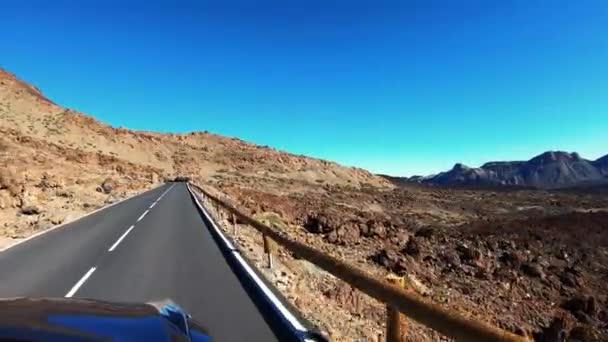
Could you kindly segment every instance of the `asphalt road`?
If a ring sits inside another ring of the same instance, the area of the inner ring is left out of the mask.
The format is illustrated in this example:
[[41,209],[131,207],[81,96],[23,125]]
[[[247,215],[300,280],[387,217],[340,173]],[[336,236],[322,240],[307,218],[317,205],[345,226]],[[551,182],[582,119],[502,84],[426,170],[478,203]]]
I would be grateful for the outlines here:
[[165,185],[29,240],[0,253],[0,297],[72,297],[124,302],[146,302],[169,298],[182,307],[207,329],[215,341],[273,341],[278,339],[231,269],[202,220],[184,183]]

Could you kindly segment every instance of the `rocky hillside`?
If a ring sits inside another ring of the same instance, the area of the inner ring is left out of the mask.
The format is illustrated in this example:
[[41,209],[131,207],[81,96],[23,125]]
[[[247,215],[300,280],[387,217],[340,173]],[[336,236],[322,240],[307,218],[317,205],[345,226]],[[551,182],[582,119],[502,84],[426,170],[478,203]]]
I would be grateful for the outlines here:
[[608,183],[608,155],[593,162],[580,157],[577,153],[557,152],[550,151],[537,156],[527,161],[499,162],[489,162],[478,168],[472,168],[459,163],[454,166],[452,170],[440,173],[434,176],[422,178],[418,177],[411,180],[435,184],[448,185],[481,186],[513,186],[532,187],[546,189],[572,187],[583,184],[596,183]]
[[111,127],[81,113],[55,105],[50,101],[36,88],[18,79],[9,73],[0,69],[0,129],[14,136],[26,136],[31,139],[84,153],[90,153],[157,169],[160,174],[187,174],[193,176],[212,176],[219,173],[227,174],[237,172],[242,176],[261,178],[273,177],[313,182],[350,184],[357,187],[367,183],[375,186],[385,184],[382,179],[360,169],[343,167],[335,163],[277,151],[271,148],[247,143],[238,139],[224,137],[206,132],[195,132],[184,134],[165,134],[124,129]]
[[[361,169],[344,167],[332,162],[281,152],[268,147],[254,145],[235,138],[224,137],[207,132],[195,132],[183,134],[165,134],[116,128],[100,122],[90,116],[59,106],[44,96],[40,90],[0,68],[0,176],[0,235],[17,238],[90,210],[104,202],[110,202],[131,192],[145,188],[168,176],[183,175],[204,181],[229,182],[255,187],[289,185],[295,190],[307,188],[307,184],[337,184],[355,187],[368,186],[389,186],[383,179]],[[25,210],[30,207],[37,210]]]

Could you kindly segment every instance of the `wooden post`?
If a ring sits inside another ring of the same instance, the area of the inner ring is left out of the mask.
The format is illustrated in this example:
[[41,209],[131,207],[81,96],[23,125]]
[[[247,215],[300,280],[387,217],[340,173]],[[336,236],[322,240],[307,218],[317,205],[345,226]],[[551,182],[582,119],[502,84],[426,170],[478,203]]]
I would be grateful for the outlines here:
[[275,249],[274,242],[269,236],[265,235],[263,235],[264,246],[264,250],[267,255],[267,265],[269,269],[273,269],[273,255],[272,255]]
[[[405,318],[397,309],[387,304],[386,308],[387,312],[386,337],[386,342],[404,342],[405,340],[407,325]],[[386,281],[392,285],[401,288],[405,288],[405,281],[404,277],[399,277],[394,275],[390,275],[386,277]]]

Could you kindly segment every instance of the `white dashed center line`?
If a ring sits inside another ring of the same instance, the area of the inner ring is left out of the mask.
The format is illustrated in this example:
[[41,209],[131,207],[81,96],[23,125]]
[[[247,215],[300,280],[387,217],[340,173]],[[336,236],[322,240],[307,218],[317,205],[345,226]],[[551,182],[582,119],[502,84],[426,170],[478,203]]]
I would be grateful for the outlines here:
[[[67,298],[71,298],[86,281],[93,274],[97,267],[92,267],[70,290],[65,296]],[[170,188],[165,191],[157,200],[150,205],[149,209],[144,212],[137,220],[137,222],[141,221],[156,204],[176,185],[174,183]],[[129,233],[133,230],[135,226],[131,225],[123,234],[108,250],[108,252],[112,252]]]
[[134,225],[133,225],[128,228],[128,230],[111,246],[108,250],[109,252],[113,251],[119,244],[130,232],[134,227]]
[[158,198],[156,202],[160,201],[175,185],[174,183],[169,189],[168,189]]
[[92,274],[96,269],[96,267],[92,267],[73,287],[65,296],[67,298],[71,298],[76,292]]
[[137,220],[137,222],[141,221],[147,214],[149,211],[150,210],[146,210]]

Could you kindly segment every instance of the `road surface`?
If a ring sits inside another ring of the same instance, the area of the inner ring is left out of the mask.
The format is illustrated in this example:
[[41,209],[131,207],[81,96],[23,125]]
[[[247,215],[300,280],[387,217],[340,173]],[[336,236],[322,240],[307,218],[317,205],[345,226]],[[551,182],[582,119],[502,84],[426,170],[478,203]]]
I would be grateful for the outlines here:
[[24,242],[0,253],[0,297],[72,297],[124,302],[146,302],[170,298],[205,326],[215,341],[275,341],[276,336],[231,269],[201,218],[184,182],[165,185]]

